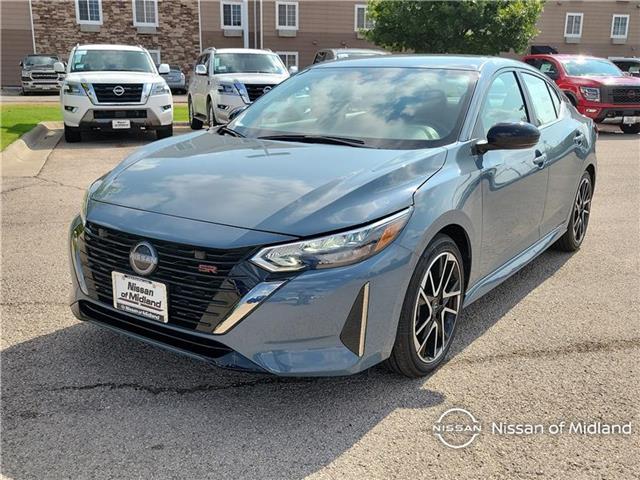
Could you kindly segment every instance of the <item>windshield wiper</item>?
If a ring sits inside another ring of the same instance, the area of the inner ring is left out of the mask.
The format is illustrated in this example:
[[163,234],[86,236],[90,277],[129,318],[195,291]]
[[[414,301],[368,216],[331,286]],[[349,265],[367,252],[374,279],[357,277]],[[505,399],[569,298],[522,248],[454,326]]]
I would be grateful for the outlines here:
[[227,134],[231,136],[243,138],[245,136],[240,133],[226,126],[222,126],[217,129],[218,134],[222,135],[223,134]]
[[364,141],[359,139],[353,138],[333,136],[317,135],[289,134],[282,134],[280,135],[273,135],[257,137],[260,139],[271,140],[294,141],[309,143],[322,143],[338,145],[345,145],[355,147],[370,148],[366,146]]

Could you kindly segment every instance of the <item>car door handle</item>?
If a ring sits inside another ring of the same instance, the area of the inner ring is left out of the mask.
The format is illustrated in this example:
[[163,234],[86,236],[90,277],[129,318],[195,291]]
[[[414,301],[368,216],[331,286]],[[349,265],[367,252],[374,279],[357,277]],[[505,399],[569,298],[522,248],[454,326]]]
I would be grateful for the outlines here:
[[536,155],[533,161],[533,163],[539,167],[539,168],[543,168],[545,166],[547,158],[547,155],[540,152],[541,151],[536,151],[535,154]]

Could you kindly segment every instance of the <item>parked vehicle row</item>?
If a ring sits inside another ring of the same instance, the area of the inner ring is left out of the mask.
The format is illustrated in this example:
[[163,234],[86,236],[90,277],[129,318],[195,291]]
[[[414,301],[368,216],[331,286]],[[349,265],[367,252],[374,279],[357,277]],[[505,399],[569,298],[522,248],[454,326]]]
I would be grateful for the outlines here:
[[[565,251],[579,250],[587,231],[596,176],[595,142],[598,136],[592,120],[580,114],[547,76],[523,62],[497,58],[446,56],[378,56],[360,59],[320,63],[290,78],[236,116],[229,124],[146,145],[90,186],[70,230],[71,274],[73,284],[72,311],[77,317],[130,336],[225,367],[290,376],[354,374],[385,360],[393,370],[412,378],[427,375],[443,362],[455,336],[460,311],[487,293],[554,244]],[[233,79],[250,74],[245,65],[254,65],[253,82],[274,82],[287,75],[276,59],[262,53],[209,51],[197,63],[203,85],[197,104],[212,103],[211,124],[241,96]]]
[[20,62],[21,72],[21,89],[23,95],[32,93],[58,91],[64,80],[64,72],[57,72],[54,68],[54,64],[60,61],[59,57],[55,55],[41,54],[28,55]]

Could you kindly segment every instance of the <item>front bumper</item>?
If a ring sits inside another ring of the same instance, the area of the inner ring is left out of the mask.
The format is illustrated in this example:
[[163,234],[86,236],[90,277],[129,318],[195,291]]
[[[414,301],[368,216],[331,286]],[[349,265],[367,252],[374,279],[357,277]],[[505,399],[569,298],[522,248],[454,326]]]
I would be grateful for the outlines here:
[[28,81],[22,80],[22,90],[26,92],[56,92],[60,90],[63,81]]
[[577,109],[581,114],[593,119],[597,123],[622,123],[623,117],[640,117],[640,104],[625,104],[621,105],[592,102],[584,102],[578,105]]
[[131,129],[154,129],[173,124],[173,103],[172,96],[168,94],[151,96],[145,103],[99,104],[92,103],[86,95],[62,95],[62,111],[65,124],[71,127],[78,127],[86,129],[112,130],[112,120],[123,119],[130,119]]
[[[287,279],[283,285],[224,334],[205,333],[151,321],[116,310],[110,305],[88,296],[82,271],[75,268],[79,258],[73,248],[73,230],[81,227],[81,220],[77,217],[72,225],[71,248],[73,288],[71,298],[71,309],[80,320],[88,320],[157,345],[200,358],[220,366],[290,376],[320,376],[352,374],[366,369],[389,357],[394,343],[398,320],[410,274],[412,252],[396,241],[379,254],[360,263],[340,268],[303,272]],[[135,223],[128,231],[140,229],[137,233],[144,234],[145,224],[156,225],[161,216],[146,213],[138,215],[151,218]],[[162,217],[163,230],[184,229],[186,220]],[[348,336],[345,331],[354,326],[354,318],[364,333]],[[209,238],[216,238],[215,230],[225,227],[207,224]],[[363,291],[367,291],[365,317],[360,302],[364,303]]]

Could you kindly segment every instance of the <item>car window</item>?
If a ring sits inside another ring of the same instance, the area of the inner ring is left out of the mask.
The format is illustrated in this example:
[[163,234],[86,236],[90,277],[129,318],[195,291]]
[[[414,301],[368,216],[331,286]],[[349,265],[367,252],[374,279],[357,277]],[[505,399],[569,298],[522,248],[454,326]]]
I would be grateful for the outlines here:
[[323,52],[318,52],[315,57],[313,63],[319,63],[323,61],[325,53]]
[[551,95],[551,98],[555,108],[555,110],[558,116],[560,116],[560,112],[561,100],[558,93],[556,89],[554,89],[551,85],[547,84],[547,87]]
[[477,129],[478,134],[486,138],[488,132],[491,127],[498,123],[507,122],[528,122],[528,115],[523,97],[514,72],[506,72],[495,78],[488,91],[479,119],[479,125]]
[[214,74],[241,73],[255,73],[278,74],[284,74],[286,70],[279,56],[275,54],[251,53],[219,53],[214,56]]
[[523,79],[532,102],[537,121],[541,126],[552,122],[557,119],[556,109],[553,102],[551,95],[547,86],[547,82],[533,75],[523,73]]
[[127,71],[146,72],[151,73],[155,72],[155,67],[148,53],[143,51],[131,50],[101,50],[93,49],[89,50],[75,49],[71,61],[71,72],[108,71]]
[[541,60],[539,67],[538,67],[541,72],[550,75],[557,75],[557,69],[554,63],[548,60]]
[[255,103],[238,117],[230,127],[248,137],[282,135],[333,136],[354,138],[363,141],[365,145],[378,148],[412,149],[444,145],[455,141],[477,79],[477,72],[444,69],[410,68],[361,68],[336,66],[312,69],[292,77]]

